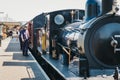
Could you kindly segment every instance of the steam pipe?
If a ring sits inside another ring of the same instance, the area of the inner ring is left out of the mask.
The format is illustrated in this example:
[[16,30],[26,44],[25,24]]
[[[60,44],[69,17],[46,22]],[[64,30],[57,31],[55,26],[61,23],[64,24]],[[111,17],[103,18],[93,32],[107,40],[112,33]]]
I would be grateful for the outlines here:
[[117,0],[87,0],[86,4],[85,15],[85,21],[87,21],[95,17],[104,15],[105,14],[111,11],[112,11],[113,5],[113,3]]

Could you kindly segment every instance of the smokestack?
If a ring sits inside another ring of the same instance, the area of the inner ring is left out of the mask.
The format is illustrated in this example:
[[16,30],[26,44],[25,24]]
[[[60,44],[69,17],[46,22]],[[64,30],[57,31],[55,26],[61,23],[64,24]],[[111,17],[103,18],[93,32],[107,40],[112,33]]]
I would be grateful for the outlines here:
[[100,9],[98,6],[98,4],[97,0],[87,0],[86,4],[85,15],[85,20],[87,21],[93,18],[98,16]]
[[114,0],[102,0],[102,6],[101,4],[102,10],[102,15],[107,13],[111,11],[112,11],[113,4]]

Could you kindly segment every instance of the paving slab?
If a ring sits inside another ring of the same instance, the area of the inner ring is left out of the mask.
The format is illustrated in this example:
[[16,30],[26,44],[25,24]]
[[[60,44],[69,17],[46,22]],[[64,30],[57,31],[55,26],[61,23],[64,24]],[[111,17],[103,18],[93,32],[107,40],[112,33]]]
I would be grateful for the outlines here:
[[22,55],[22,51],[20,49],[19,40],[16,38],[7,38],[4,40],[2,40],[2,46],[0,48],[0,80],[50,80],[46,74],[38,64],[34,58],[29,51],[29,56],[27,57]]

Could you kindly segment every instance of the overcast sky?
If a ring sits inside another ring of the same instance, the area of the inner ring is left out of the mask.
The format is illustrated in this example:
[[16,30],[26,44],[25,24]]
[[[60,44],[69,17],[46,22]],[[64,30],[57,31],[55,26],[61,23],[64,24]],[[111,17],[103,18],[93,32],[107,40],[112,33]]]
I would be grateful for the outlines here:
[[[72,8],[79,9],[84,9],[85,7],[85,1],[87,0],[0,0],[0,12],[5,12],[5,14],[9,14],[7,15],[17,21],[28,21],[30,20],[37,15],[43,12],[47,12],[56,10],[65,9],[74,9]],[[119,1],[120,3],[120,0],[118,0]]]
[[30,20],[35,16],[43,12],[47,12],[56,10],[72,8],[73,10],[73,8],[78,9],[84,9],[85,5],[84,5],[86,0],[0,0],[0,12],[4,12],[8,14],[8,16],[14,19],[14,20],[21,21],[28,21]]

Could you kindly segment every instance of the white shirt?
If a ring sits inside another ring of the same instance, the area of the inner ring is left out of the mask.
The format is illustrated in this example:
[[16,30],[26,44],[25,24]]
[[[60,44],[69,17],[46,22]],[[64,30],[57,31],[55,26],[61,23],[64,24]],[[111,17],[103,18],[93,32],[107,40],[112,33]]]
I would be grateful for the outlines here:
[[[24,34],[26,38],[26,40],[29,39],[29,34],[28,30],[25,30]],[[22,41],[24,41],[23,35],[21,35]]]

